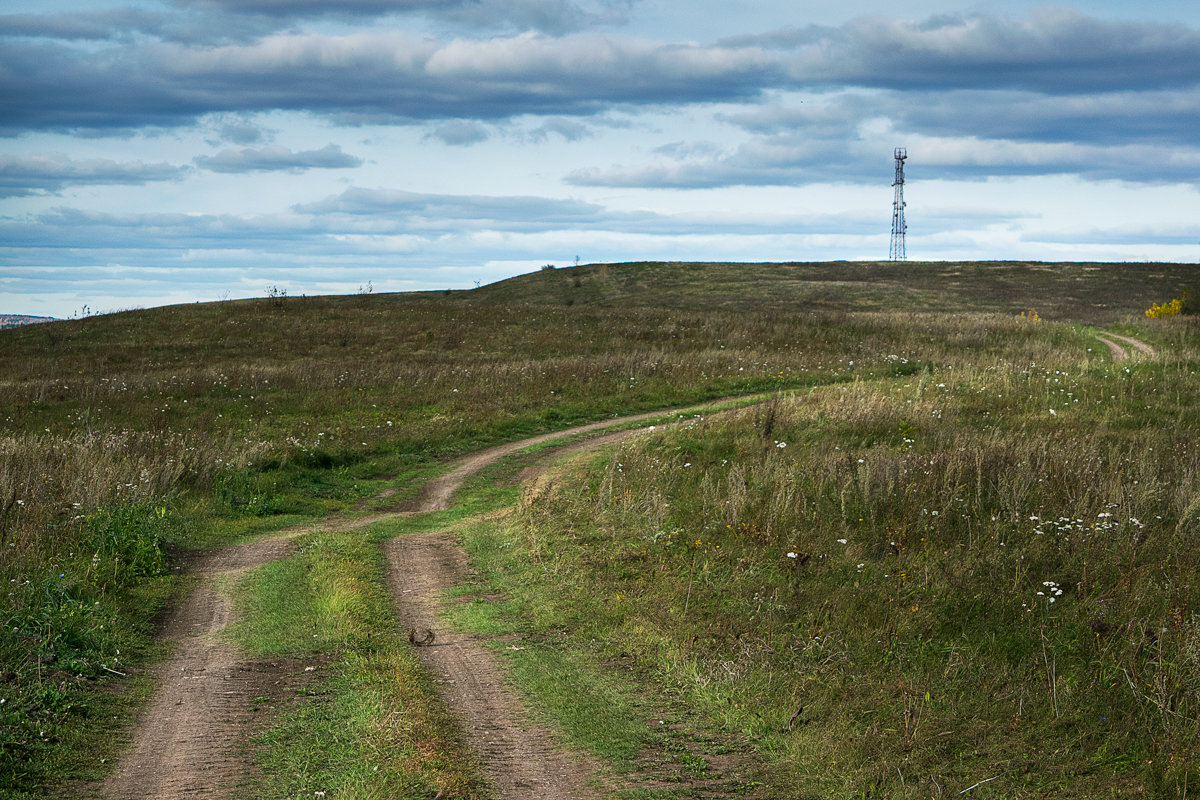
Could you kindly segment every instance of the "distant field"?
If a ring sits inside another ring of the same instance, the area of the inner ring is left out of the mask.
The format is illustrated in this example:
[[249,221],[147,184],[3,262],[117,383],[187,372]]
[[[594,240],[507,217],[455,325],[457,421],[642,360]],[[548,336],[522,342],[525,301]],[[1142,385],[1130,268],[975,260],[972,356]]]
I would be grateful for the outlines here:
[[54,321],[54,318],[11,314],[0,314],[0,330],[24,325]]

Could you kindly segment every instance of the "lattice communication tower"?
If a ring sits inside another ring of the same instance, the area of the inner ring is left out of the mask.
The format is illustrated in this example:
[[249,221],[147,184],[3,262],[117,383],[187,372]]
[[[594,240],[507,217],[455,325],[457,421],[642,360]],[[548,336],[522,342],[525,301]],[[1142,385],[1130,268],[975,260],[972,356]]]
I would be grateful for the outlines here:
[[904,215],[905,204],[903,195],[904,179],[904,163],[907,157],[906,148],[899,148],[894,149],[895,168],[893,214],[889,258],[894,261],[906,261],[906,253],[905,234],[907,228]]

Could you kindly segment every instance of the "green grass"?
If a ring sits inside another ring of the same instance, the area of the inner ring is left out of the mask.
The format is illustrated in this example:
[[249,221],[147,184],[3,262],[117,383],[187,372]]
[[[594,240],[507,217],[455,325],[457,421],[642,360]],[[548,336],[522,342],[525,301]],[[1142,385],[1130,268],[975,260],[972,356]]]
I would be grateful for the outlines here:
[[1200,284],[1200,272],[1194,264],[994,262],[667,263],[649,262],[585,266],[543,271],[495,283],[466,294],[498,303],[541,303],[547,305],[596,306],[625,310],[636,307],[794,313],[852,311],[1017,314],[1034,310],[1047,320],[1089,324],[1112,324],[1130,316],[1139,316],[1155,302],[1162,303],[1179,296],[1182,289]]
[[[584,587],[570,581],[572,553],[568,549],[533,567],[520,556],[509,521],[492,517],[466,521],[458,526],[479,578],[449,593],[461,602],[449,604],[443,616],[446,625],[494,639],[492,646],[533,708],[569,746],[591,753],[605,767],[617,798],[737,797],[772,782],[762,763],[749,753],[749,736],[722,728],[707,712],[669,688],[632,653],[606,643],[614,597],[586,594],[564,603],[564,594]],[[736,754],[727,767],[710,769],[708,759]],[[547,589],[564,577],[569,584]]]
[[347,798],[428,798],[443,790],[448,797],[482,798],[486,796],[470,755],[453,735],[455,724],[437,700],[435,690],[415,659],[402,654],[400,639],[393,639],[372,652],[350,654],[291,707],[282,709],[270,730],[256,742],[262,748],[259,765],[264,777],[254,796],[262,798],[312,797],[316,791]]
[[[1197,341],[1193,327],[1187,350],[1155,362],[1116,367],[1062,351],[1044,364],[997,364],[829,388],[630,440],[615,452],[583,462],[544,493],[524,496],[518,521],[470,535],[472,555],[489,579],[485,590],[512,598],[503,606],[532,638],[554,634],[556,646],[600,664],[632,653],[635,671],[724,730],[754,740],[789,797],[916,796],[964,791],[980,779],[999,777],[971,791],[979,797],[1174,797],[1197,783],[1200,632],[1192,577],[1200,566],[1200,462],[1191,433],[1197,429]],[[540,698],[546,691],[531,680],[528,691]]]
[[[1195,265],[909,264],[629,264],[549,270],[469,292],[249,301],[172,307],[40,325],[0,332],[0,568],[0,619],[19,633],[0,642],[0,698],[11,704],[0,725],[0,784],[40,788],[82,773],[90,750],[113,741],[107,730],[64,708],[94,707],[127,683],[96,665],[143,668],[154,659],[148,640],[154,614],[171,592],[174,553],[247,539],[311,517],[399,507],[450,457],[483,446],[612,416],[740,396],[842,385],[845,399],[802,421],[777,407],[771,440],[787,438],[787,455],[811,451],[821,469],[846,481],[836,494],[810,500],[839,519],[858,510],[876,534],[890,523],[876,495],[879,480],[900,486],[898,461],[848,479],[839,452],[928,452],[964,486],[971,470],[952,444],[959,429],[1042,444],[1044,453],[971,443],[996,475],[1032,458],[1053,486],[1001,480],[987,500],[1011,515],[1055,499],[1055,515],[1089,511],[1107,494],[1081,485],[1080,474],[1137,474],[1119,488],[1121,503],[1188,505],[1185,458],[1154,438],[1162,431],[1195,432],[1187,380],[1196,338],[1194,318],[1147,320],[1141,312],[1195,282]],[[746,460],[738,437],[683,438],[677,455],[696,466],[738,459],[743,489],[729,495],[745,537],[778,536],[790,512],[772,500],[770,476]],[[631,529],[649,537],[671,534],[698,488],[670,480],[625,510]],[[1169,354],[1159,367],[1115,367],[1090,330],[1058,320],[1101,325],[1146,339]],[[510,483],[436,523],[513,499]],[[1085,428],[1097,434],[1069,469],[1044,454],[1070,451]],[[318,611],[298,597],[280,612],[298,631]],[[1052,400],[1070,411],[1055,429],[1043,429]],[[667,647],[663,664],[700,665],[693,655]],[[912,388],[914,395],[887,399],[877,386]],[[392,498],[371,500],[384,484],[400,488]],[[919,486],[931,498],[959,485]],[[736,485],[701,486],[714,499]],[[766,426],[765,411],[752,411],[750,425]],[[1017,316],[1037,309],[1043,322]],[[295,638],[284,626],[272,636]]]
[[381,534],[358,529],[317,531],[300,537],[296,555],[255,568],[236,582],[234,595],[241,618],[226,631],[249,656],[301,658],[320,662],[319,678],[289,703],[284,704],[255,744],[260,775],[252,791],[260,798],[287,798],[322,791],[345,798],[427,798],[442,790],[454,797],[483,798],[482,781],[457,727],[400,629],[382,582]]

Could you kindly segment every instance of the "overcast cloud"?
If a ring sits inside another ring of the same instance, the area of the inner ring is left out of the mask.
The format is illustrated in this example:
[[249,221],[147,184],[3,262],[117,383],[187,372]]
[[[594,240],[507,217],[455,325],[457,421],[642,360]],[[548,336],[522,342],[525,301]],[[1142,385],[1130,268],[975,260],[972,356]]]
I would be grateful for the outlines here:
[[909,254],[911,258],[1197,260],[1200,168],[1200,10],[1173,0],[1151,0],[1116,11],[1105,0],[1080,0],[1050,8],[1019,1],[994,14],[957,0],[914,0],[904,16],[878,0],[858,0],[806,10],[780,0],[751,0],[732,14],[721,3],[648,0],[178,0],[129,6],[89,0],[13,0],[0,25],[0,312],[66,314],[83,304],[102,309],[215,298],[213,274],[235,297],[287,284],[294,293],[351,290],[369,280],[380,290],[464,286],[560,262],[662,258],[877,259],[888,253],[893,147],[908,149]]

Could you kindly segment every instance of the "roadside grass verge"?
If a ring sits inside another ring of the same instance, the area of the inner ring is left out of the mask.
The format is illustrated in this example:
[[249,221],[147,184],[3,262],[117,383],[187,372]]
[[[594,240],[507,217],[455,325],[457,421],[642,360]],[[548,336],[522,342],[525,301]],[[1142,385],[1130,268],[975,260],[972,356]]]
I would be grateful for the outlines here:
[[557,573],[531,575],[513,555],[515,532],[510,514],[464,520],[455,527],[470,555],[475,578],[447,592],[450,603],[441,614],[446,625],[492,639],[489,644],[535,712],[569,746],[589,753],[600,761],[614,798],[705,798],[755,797],[770,782],[762,762],[748,752],[749,739],[723,731],[697,707],[659,685],[631,653],[614,648],[597,638],[606,635],[606,600],[582,595],[567,603],[562,595],[535,584],[555,580]]
[[152,666],[167,655],[168,648],[155,640],[156,616],[188,583],[171,557],[185,558],[188,547],[229,543],[277,530],[302,518],[296,517],[230,517],[210,503],[164,499],[100,507],[64,518],[18,557],[0,564],[6,590],[0,609],[0,720],[0,797],[74,796],[78,787],[101,778],[110,770],[129,722],[151,689]]
[[167,570],[166,543],[188,525],[166,505],[138,503],[99,509],[64,520],[51,535],[70,543],[70,550],[50,538],[25,551],[35,559],[7,561],[0,573],[4,578],[6,601],[0,605],[0,774],[0,786],[14,797],[43,795],[47,787],[93,778],[106,770],[114,752],[114,731],[147,688],[143,679],[125,680],[162,650],[152,642],[152,613],[165,603],[176,583]]
[[[480,599],[503,592],[503,603],[470,603],[454,613],[463,625],[522,634],[527,651],[564,652],[596,669],[620,663],[729,735],[754,743],[776,784],[795,797],[926,797],[967,791],[978,797],[1177,797],[1199,784],[1200,600],[1192,578],[1200,567],[1200,467],[1195,336],[1188,350],[1158,361],[1119,365],[1079,358],[1047,365],[1004,362],[822,389],[755,408],[632,437],[606,454],[589,457],[526,493],[513,520],[463,530],[467,545],[485,581]],[[521,681],[570,731],[576,727],[532,669]]]

